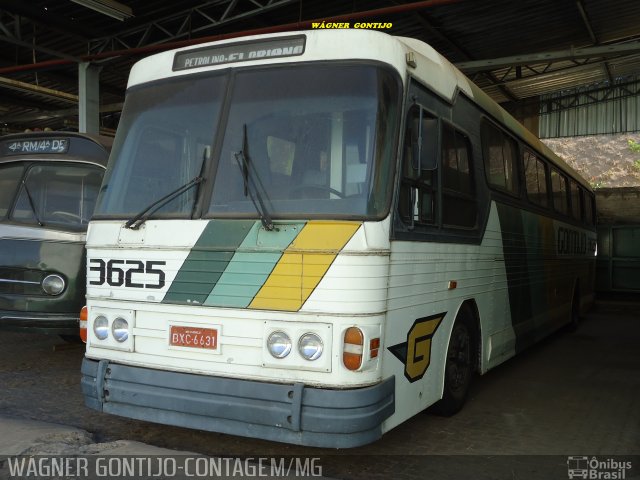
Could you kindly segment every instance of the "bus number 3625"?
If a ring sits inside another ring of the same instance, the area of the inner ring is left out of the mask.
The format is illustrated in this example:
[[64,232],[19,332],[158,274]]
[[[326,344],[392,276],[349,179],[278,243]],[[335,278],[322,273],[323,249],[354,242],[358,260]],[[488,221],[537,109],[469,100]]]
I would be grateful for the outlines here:
[[[165,273],[162,269],[154,268],[166,265],[166,261],[152,261],[126,260],[112,259],[107,261],[93,258],[89,260],[90,264],[89,269],[90,272],[98,272],[98,279],[89,281],[89,285],[102,285],[106,283],[111,286],[116,287],[124,286],[134,288],[141,288],[160,289],[165,286]],[[132,278],[134,274],[140,274],[155,275],[157,279],[156,283],[143,283],[137,282]]]

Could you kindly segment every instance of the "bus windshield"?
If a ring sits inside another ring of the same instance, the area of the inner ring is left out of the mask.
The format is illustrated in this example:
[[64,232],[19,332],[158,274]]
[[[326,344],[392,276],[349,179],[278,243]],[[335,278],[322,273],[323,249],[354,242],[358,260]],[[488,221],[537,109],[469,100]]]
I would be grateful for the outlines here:
[[[60,163],[38,162],[25,169],[24,165],[20,163],[1,168],[2,176],[0,202],[0,217],[8,216],[9,220],[20,223],[35,224],[42,226],[53,226],[64,229],[85,229],[92,215],[97,194],[102,178],[102,169],[96,166],[76,163]],[[10,208],[17,191],[17,196],[12,212]]]
[[[96,207],[96,215],[108,215],[125,218],[134,216],[154,202],[171,192],[199,174],[203,163],[210,154],[220,108],[224,95],[225,77],[219,75],[214,77],[180,78],[157,84],[147,85],[128,92],[120,124]],[[196,190],[191,190],[159,208],[158,214],[177,216],[191,216]]]
[[[238,74],[233,89],[230,110],[209,210],[212,216],[232,216],[238,214],[256,214],[243,178],[248,175],[248,190],[253,185],[273,217],[339,216],[343,215],[372,217],[384,215],[391,185],[391,160],[395,144],[393,137],[398,99],[397,84],[388,72],[372,66],[310,65],[303,67],[286,67],[263,71],[249,70]],[[244,173],[236,154],[242,150],[248,164]]]
[[10,209],[23,174],[24,165],[21,163],[5,165],[0,166],[0,218],[4,218],[8,213]]
[[[392,190],[392,173],[400,89],[396,76],[379,66],[324,63],[239,70],[210,76],[187,76],[137,88],[128,94],[121,127],[96,213],[103,216],[130,217],[203,172],[210,172],[206,183],[214,185],[209,204],[203,206],[204,217],[259,218],[266,214],[274,219],[322,217],[329,218],[381,218],[387,212]],[[155,215],[183,218],[191,215],[198,190],[194,187],[159,209]],[[230,92],[224,113],[221,106],[226,92]],[[202,168],[210,160],[213,168]],[[219,117],[225,122],[220,129]]]

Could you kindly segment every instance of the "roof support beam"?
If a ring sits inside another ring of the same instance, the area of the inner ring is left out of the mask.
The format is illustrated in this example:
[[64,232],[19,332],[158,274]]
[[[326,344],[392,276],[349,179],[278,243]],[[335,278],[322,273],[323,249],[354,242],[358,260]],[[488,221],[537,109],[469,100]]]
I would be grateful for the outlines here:
[[12,36],[0,35],[0,41],[4,41],[8,43],[14,44],[25,48],[41,52],[56,57],[71,60],[75,62],[79,62],[78,58],[44,47],[40,46],[36,43],[22,40]]
[[592,42],[594,45],[598,45],[599,43],[596,36],[583,4],[582,0],[576,0],[576,5],[585,26]]
[[[5,42],[25,48],[31,53],[35,51],[59,58],[78,62],[79,59],[71,55],[52,49],[38,45],[35,38],[35,34],[30,38],[23,38],[21,24],[26,17],[23,18],[18,14],[6,11],[2,11],[3,15],[0,19],[0,40]],[[37,22],[30,24],[35,28]]]
[[[206,2],[165,17],[159,18],[123,31],[114,36],[93,40],[90,49],[92,53],[101,53],[117,49],[116,44],[128,45],[130,43],[139,47],[144,45],[157,44],[191,36],[206,30],[246,18],[257,16],[268,11],[286,6],[293,3],[297,3],[301,0],[274,0],[258,2],[245,0],[245,8],[235,11],[241,0],[220,0],[216,2]],[[220,14],[209,13],[206,8],[219,7],[228,4],[224,11]],[[185,25],[197,24],[199,26],[186,29]]]
[[[66,108],[68,109],[52,110],[38,110],[17,114],[10,116],[3,117],[3,123],[25,123],[54,118],[70,118],[78,116],[78,108]],[[105,105],[100,106],[100,113],[107,113],[120,112],[123,107],[123,103],[117,103],[113,104]]]
[[[430,35],[435,37],[447,44],[462,57],[472,60],[473,58],[467,51],[447,36],[443,34],[441,30],[433,26],[431,22],[425,14],[420,12],[415,12],[414,16]],[[496,85],[501,92],[511,101],[516,102],[520,101],[516,96],[491,73],[488,72],[484,74],[492,84]]]
[[640,78],[637,77],[629,81],[618,83],[611,86],[590,89],[574,88],[569,90],[571,93],[556,96],[548,94],[544,96],[542,103],[541,114],[547,114],[595,104],[610,101],[612,96],[615,95],[616,100],[637,96],[640,96]]
[[28,19],[32,22],[52,31],[62,34],[68,37],[73,37],[83,42],[88,41],[94,34],[76,23],[70,21],[66,18],[55,14],[33,5],[32,2],[21,0],[2,0],[1,5],[3,12],[10,15],[15,19],[20,16]]
[[[411,3],[334,16],[317,19],[307,20],[271,26],[209,36],[159,44],[152,44],[136,48],[104,52],[82,56],[80,60],[94,62],[98,60],[126,55],[127,56],[146,54],[208,42],[260,34],[281,32],[311,28],[312,24],[323,21],[338,22],[394,14],[407,12],[439,5],[458,3],[463,0],[423,0]],[[61,59],[59,60],[52,60],[36,63],[0,68],[0,75],[4,74],[37,70],[71,64],[71,61]]]
[[25,91],[31,93],[47,97],[52,97],[56,99],[74,103],[78,102],[78,96],[64,92],[12,79],[4,77],[0,77],[0,87],[21,91]]
[[8,121],[4,119],[7,118],[4,112],[10,110],[10,107],[15,107],[21,109],[28,109],[37,110],[42,108],[42,103],[33,99],[28,99],[11,94],[12,93],[7,94],[7,89],[0,88],[0,113],[2,116],[0,119],[0,126]]
[[602,58],[640,53],[640,41],[635,41],[630,43],[611,45],[607,45],[539,53],[496,58],[490,59],[456,63],[456,67],[467,73],[494,70],[511,66],[550,63],[578,59],[604,57]]
[[[597,38],[593,29],[589,18],[586,11],[582,0],[576,0],[576,5],[585,26],[592,42],[595,45],[599,45],[600,43]],[[613,83],[613,76],[611,72],[610,68],[607,62],[603,62],[603,67],[610,83]]]

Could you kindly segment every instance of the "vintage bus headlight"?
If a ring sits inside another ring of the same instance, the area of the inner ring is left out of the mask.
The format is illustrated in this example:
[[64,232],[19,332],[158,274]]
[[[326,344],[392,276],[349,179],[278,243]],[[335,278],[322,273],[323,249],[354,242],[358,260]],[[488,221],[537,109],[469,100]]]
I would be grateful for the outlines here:
[[318,359],[322,355],[323,349],[323,343],[321,338],[317,334],[313,333],[306,333],[300,337],[298,344],[298,349],[301,356],[307,360],[312,361]]
[[123,317],[117,317],[113,322],[112,326],[112,330],[113,336],[116,341],[121,343],[127,340],[129,333],[128,329],[129,327],[128,323]]
[[58,295],[64,291],[65,287],[65,283],[64,279],[60,276],[56,274],[50,274],[42,280],[41,284],[43,291],[49,295]]
[[269,352],[273,357],[278,358],[285,358],[291,351],[292,347],[292,343],[290,337],[285,333],[281,331],[275,331],[269,335],[267,341],[267,345]]
[[133,352],[135,337],[134,331],[135,323],[135,311],[131,310],[115,309],[99,307],[89,307],[89,316],[91,320],[89,323],[94,333],[89,338],[87,349],[95,348],[119,350]]
[[105,340],[108,336],[109,329],[108,326],[108,320],[105,316],[101,315],[96,317],[93,323],[93,331],[96,337],[100,340]]

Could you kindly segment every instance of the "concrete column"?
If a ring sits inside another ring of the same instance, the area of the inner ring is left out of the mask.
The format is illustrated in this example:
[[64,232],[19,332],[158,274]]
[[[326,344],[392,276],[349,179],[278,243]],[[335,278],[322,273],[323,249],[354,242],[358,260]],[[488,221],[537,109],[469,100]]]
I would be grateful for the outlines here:
[[102,67],[97,66],[89,63],[80,63],[78,72],[79,84],[79,133],[99,134],[100,121],[99,82],[99,77]]

